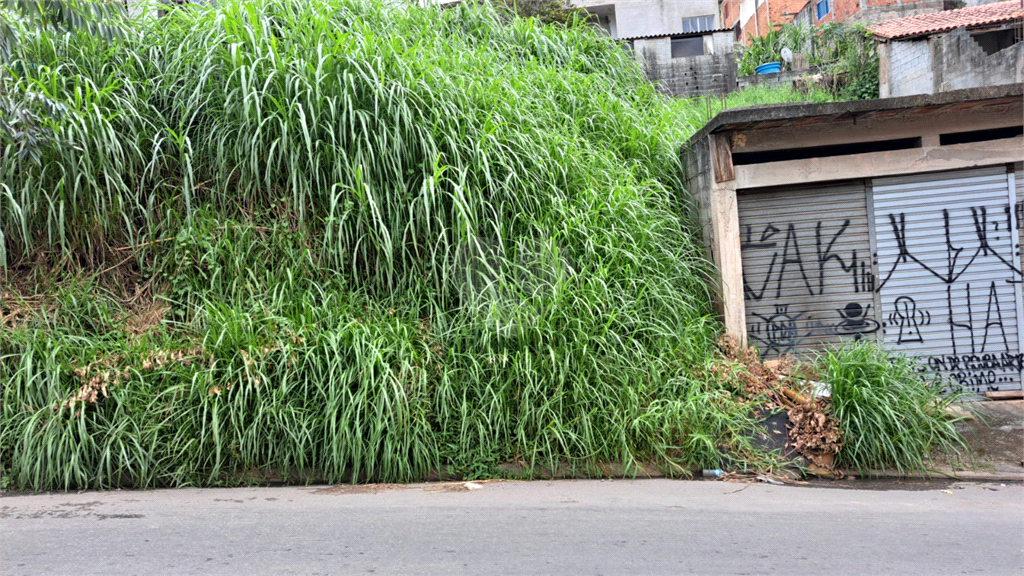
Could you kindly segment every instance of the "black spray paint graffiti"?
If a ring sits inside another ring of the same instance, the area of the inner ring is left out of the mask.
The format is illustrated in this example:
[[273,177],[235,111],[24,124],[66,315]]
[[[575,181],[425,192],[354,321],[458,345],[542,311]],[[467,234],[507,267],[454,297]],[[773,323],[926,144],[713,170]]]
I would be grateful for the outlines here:
[[1020,373],[1024,368],[1024,354],[1008,352],[1004,352],[996,354],[981,354],[933,356],[927,358],[928,371],[945,373],[958,384],[976,391],[988,390],[1010,380],[1006,374],[1015,372]]
[[[1013,261],[992,248],[989,238],[987,207],[971,207],[974,229],[978,242],[978,246],[968,259],[960,260],[966,248],[952,246],[950,216],[948,209],[942,209],[947,257],[947,270],[934,269],[922,261],[909,250],[906,229],[906,217],[904,213],[887,215],[898,247],[898,252],[889,271],[879,285],[879,289],[885,286],[900,265],[909,262],[913,262],[946,284],[954,284],[979,256],[993,256],[1010,270],[1014,277],[1021,275],[1021,271]],[[1003,225],[1003,233],[1008,234],[1010,230],[1008,219]],[[994,231],[999,232],[999,221],[992,221]],[[1019,282],[1019,279],[1011,278],[1010,282]],[[1002,240],[1002,237],[996,237],[996,241]],[[1005,210],[1008,217],[1009,208]]]
[[783,230],[769,223],[758,233],[754,231],[753,226],[747,225],[741,243],[741,250],[774,250],[767,271],[758,289],[752,288],[745,275],[744,280],[744,297],[748,300],[760,301],[771,292],[769,286],[774,283],[774,299],[779,299],[788,274],[791,279],[798,278],[809,296],[822,295],[826,288],[825,278],[828,264],[833,261],[843,272],[851,274],[854,293],[873,292],[875,281],[871,269],[871,263],[859,257],[855,249],[845,257],[835,250],[836,243],[849,228],[851,221],[847,219],[833,231],[827,230],[822,220],[815,224],[813,258],[805,262],[803,254],[811,254],[806,238],[802,241],[793,222],[785,226],[785,238],[780,241],[777,237]]
[[834,335],[851,337],[855,340],[860,340],[864,335],[871,334],[877,331],[880,327],[877,321],[870,317],[870,311],[871,305],[863,306],[855,302],[851,302],[842,309],[837,311],[842,319],[838,324],[834,325],[829,333]]
[[802,313],[792,314],[788,313],[788,305],[776,305],[774,314],[766,317],[759,314],[754,314],[761,322],[752,323],[749,329],[751,338],[763,344],[762,349],[764,354],[769,354],[773,352],[779,355],[791,353],[804,337],[797,324],[803,315]]
[[841,309],[836,310],[839,319],[832,322],[817,320],[805,313],[790,313],[787,305],[776,305],[774,314],[766,317],[756,313],[752,313],[759,321],[748,322],[748,336],[759,344],[764,355],[774,354],[783,355],[792,352],[806,339],[822,334],[848,337],[858,340],[879,330],[880,324],[870,316],[871,304],[863,305],[852,301]]
[[815,317],[809,312],[792,313],[789,307],[793,301],[810,301],[829,292],[848,292],[870,294],[875,290],[875,280],[871,262],[855,249],[844,249],[852,243],[846,238],[851,232],[851,219],[829,221],[823,220],[801,223],[767,224],[762,227],[746,226],[741,241],[741,250],[766,263],[766,271],[760,277],[744,274],[744,299],[774,307],[774,314],[751,311],[748,327],[748,336],[758,344],[764,354],[782,354],[794,352],[796,347],[806,340],[814,341],[823,336],[837,336],[860,339],[879,330],[880,326],[871,313],[871,298],[866,302],[851,302],[828,317]]
[[[744,274],[744,296],[749,302],[772,303],[775,313],[761,314],[751,311],[748,333],[766,355],[791,353],[802,344],[829,335],[858,340],[883,328],[895,332],[897,345],[947,348],[953,353],[922,358],[932,370],[941,370],[962,384],[980,390],[1011,379],[1011,372],[1020,372],[1020,356],[1008,335],[1016,302],[999,283],[1021,285],[1019,241],[1006,236],[1013,231],[1011,219],[1024,220],[1024,203],[996,212],[984,206],[966,208],[969,212],[954,212],[954,216],[967,216],[971,242],[957,241],[950,209],[941,210],[945,247],[940,266],[933,257],[915,253],[913,238],[909,237],[906,213],[887,214],[889,228],[879,227],[879,237],[890,231],[898,253],[884,264],[882,280],[878,283],[872,273],[872,263],[853,250],[840,250],[844,236],[851,232],[851,220],[813,222],[813,232],[794,223],[770,223],[762,227],[746,226],[740,243],[745,255],[752,251],[765,251],[758,259],[765,263],[766,272],[757,277]],[[895,296],[881,325],[874,319],[869,302],[851,302],[836,311],[835,317],[820,318],[810,311],[793,311],[793,300],[812,302],[828,290],[866,294],[880,292],[896,272],[906,266],[920,267],[946,287],[945,307],[921,306],[910,293]],[[998,266],[1007,276],[992,280],[989,272],[982,287],[963,276],[973,265]],[[948,327],[948,336],[942,337],[935,329],[923,330],[931,325]],[[847,276],[849,284],[837,284],[836,273]],[[944,342],[925,342],[940,337]],[[991,359],[976,362],[972,358]]]
[[[917,266],[945,286],[945,318],[933,318],[931,311],[920,308],[911,295],[900,295],[894,299],[884,327],[898,330],[897,344],[910,345],[927,343],[921,329],[937,320],[948,325],[948,339],[930,331],[928,338],[940,341],[928,342],[929,346],[948,347],[953,354],[922,357],[930,370],[943,372],[959,384],[978,392],[998,388],[999,384],[1018,379],[1021,371],[1020,353],[1011,347],[1008,330],[1015,327],[1006,320],[1016,315],[1013,292],[1005,288],[1006,284],[1020,285],[1022,275],[1012,247],[1020,245],[1011,234],[1013,230],[1009,204],[1003,211],[1003,218],[990,218],[986,206],[969,208],[973,225],[972,246],[954,245],[950,211],[942,209],[943,232],[945,237],[945,266],[931,266],[909,248],[906,214],[902,213],[889,214],[888,218],[898,251],[891,266],[879,284],[879,290],[885,287],[897,270],[905,266]],[[984,311],[976,310],[974,303],[979,294],[977,281],[969,281],[963,276],[976,264],[990,268],[994,266],[1003,270],[1006,276],[992,280],[993,272],[986,272],[982,290],[986,303]]]
[[898,326],[899,332],[897,344],[924,342],[919,329],[923,326],[931,325],[931,313],[926,310],[918,310],[915,300],[908,296],[899,296],[893,303],[894,310],[888,315],[887,324]]

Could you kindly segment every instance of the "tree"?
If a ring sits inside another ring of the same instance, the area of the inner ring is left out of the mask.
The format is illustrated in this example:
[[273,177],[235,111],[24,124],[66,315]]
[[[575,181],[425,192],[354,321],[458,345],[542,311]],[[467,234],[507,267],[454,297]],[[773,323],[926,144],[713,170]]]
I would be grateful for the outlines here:
[[497,0],[496,4],[504,7],[510,12],[524,18],[535,17],[542,23],[548,24],[553,23],[567,24],[578,18],[584,20],[592,18],[591,14],[584,9],[572,6],[568,0]]

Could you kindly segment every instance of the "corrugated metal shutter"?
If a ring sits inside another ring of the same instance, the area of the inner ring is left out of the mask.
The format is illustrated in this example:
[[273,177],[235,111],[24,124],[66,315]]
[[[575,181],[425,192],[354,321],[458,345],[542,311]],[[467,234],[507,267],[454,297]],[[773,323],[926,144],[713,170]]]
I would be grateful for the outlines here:
[[738,195],[738,206],[748,339],[767,357],[790,353],[800,354],[846,338],[874,338],[879,326],[873,303],[874,278],[872,268],[865,186],[861,183],[780,190],[743,192]]
[[1014,244],[1019,243],[1009,202],[1009,179],[1005,165],[991,168],[873,180],[873,194],[879,291],[884,343],[918,358],[931,370],[942,373],[977,392],[1021,389],[1020,321],[1022,297],[1020,263]]

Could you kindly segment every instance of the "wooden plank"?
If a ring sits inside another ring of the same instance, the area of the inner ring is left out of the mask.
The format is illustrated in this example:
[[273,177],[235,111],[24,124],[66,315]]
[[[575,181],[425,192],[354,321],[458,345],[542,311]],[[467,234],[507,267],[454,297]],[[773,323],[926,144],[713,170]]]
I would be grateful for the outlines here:
[[716,182],[723,182],[735,180],[734,169],[732,161],[731,145],[726,136],[716,134],[711,136],[711,150]]
[[1009,400],[1024,399],[1024,391],[1020,390],[1010,390],[1006,391],[1002,391],[984,392],[984,397],[994,400]]

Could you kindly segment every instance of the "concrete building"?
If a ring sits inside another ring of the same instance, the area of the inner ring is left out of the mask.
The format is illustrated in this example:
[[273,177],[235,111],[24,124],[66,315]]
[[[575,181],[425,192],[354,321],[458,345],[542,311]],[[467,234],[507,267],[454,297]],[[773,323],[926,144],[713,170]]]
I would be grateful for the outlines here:
[[662,92],[675,96],[697,96],[727,93],[735,89],[737,72],[733,47],[736,41],[735,31],[720,28],[717,0],[572,0],[572,4],[591,12],[610,36],[624,41],[644,67],[649,79],[657,84]]
[[1024,49],[1022,25],[1024,7],[1019,0],[1011,0],[960,9],[887,21],[871,28],[878,45],[880,74],[879,83],[881,97],[936,93],[972,87],[1024,82]]
[[721,27],[718,15],[718,0],[570,0],[571,4],[587,10],[598,17],[599,23],[613,38],[635,38],[655,36],[669,36],[683,34],[692,34]]
[[704,241],[718,272],[714,283],[727,334],[756,346],[764,356],[806,355],[822,347],[852,340],[871,340],[916,358],[924,369],[979,392],[1021,389],[1024,334],[1024,289],[1021,224],[1024,213],[1024,92],[1020,84],[878,100],[754,107],[723,111],[692,137],[682,152],[685,185],[697,199],[696,217],[703,230]]
[[733,48],[737,40],[734,30],[715,29],[691,34],[659,35],[622,39],[632,49],[635,56],[644,67],[647,77],[658,85],[660,91],[668,95],[689,97],[728,93],[735,90],[737,82],[737,65]]

